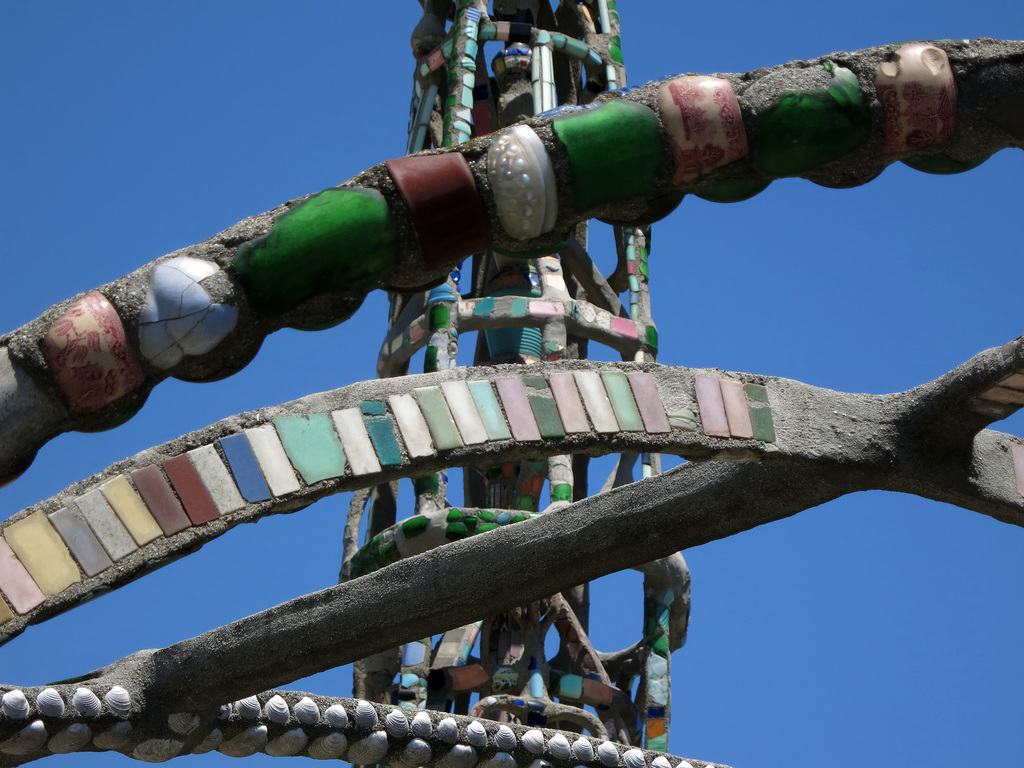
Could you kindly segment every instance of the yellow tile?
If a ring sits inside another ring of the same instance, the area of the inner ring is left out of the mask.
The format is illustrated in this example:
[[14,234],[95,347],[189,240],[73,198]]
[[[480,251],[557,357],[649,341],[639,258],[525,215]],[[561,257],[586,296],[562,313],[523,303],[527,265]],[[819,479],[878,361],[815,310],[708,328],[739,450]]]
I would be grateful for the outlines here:
[[119,475],[101,486],[101,492],[138,545],[146,544],[162,535],[162,530],[142,500],[130,485],[124,476]]
[[4,600],[0,598],[0,625],[14,618],[14,614]]
[[77,565],[57,532],[41,510],[7,526],[4,530],[5,539],[45,596],[57,594],[73,584],[81,581],[81,576]]

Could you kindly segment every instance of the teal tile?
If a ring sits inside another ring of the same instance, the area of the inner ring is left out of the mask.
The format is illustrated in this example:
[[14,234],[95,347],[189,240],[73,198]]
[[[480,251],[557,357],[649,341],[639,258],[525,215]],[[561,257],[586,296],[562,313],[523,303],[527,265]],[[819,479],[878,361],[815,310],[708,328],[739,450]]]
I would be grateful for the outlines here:
[[620,371],[615,370],[601,372],[601,378],[613,409],[621,431],[644,431],[642,420],[636,405],[625,374]]
[[519,298],[512,301],[510,312],[513,317],[522,317],[526,315],[528,310],[528,300],[524,298]]
[[381,401],[360,401],[359,404],[362,414],[367,415],[379,416],[386,415],[386,405]]
[[434,444],[437,449],[442,450],[463,447],[462,439],[442,393],[439,387],[428,387],[416,388],[414,392],[421,411],[427,423]]
[[471,394],[483,421],[489,440],[502,440],[511,439],[511,435],[503,413],[498,403],[490,382],[481,380],[467,382]]
[[344,474],[346,466],[346,458],[340,441],[331,421],[329,414],[316,414],[309,416],[284,416],[273,419],[273,423],[289,460],[302,476],[304,481],[309,484]]
[[401,450],[396,437],[392,420],[387,416],[370,416],[364,420],[371,441],[382,466],[396,466],[402,464],[402,457]]
[[474,315],[479,316],[487,317],[494,311],[495,305],[495,299],[492,297],[486,297],[478,301],[474,310]]
[[767,403],[768,401],[767,392],[764,386],[756,384],[745,384],[744,387],[747,397],[755,401]]

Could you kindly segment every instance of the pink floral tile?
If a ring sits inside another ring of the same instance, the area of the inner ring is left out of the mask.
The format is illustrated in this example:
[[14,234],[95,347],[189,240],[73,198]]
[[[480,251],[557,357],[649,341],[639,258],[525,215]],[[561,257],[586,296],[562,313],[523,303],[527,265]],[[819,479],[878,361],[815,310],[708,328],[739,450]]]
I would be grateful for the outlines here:
[[894,54],[892,60],[879,64],[875,81],[877,95],[884,109],[885,153],[916,151],[940,144],[951,138],[955,129],[956,91],[952,71],[946,53],[937,47],[926,43],[913,43],[901,47]]
[[73,411],[80,412],[94,411],[110,403],[139,386],[143,380],[141,369],[134,352],[127,342],[125,330],[115,309],[101,293],[92,291],[78,301],[58,320],[51,326],[42,342],[43,354],[61,390],[68,400]]

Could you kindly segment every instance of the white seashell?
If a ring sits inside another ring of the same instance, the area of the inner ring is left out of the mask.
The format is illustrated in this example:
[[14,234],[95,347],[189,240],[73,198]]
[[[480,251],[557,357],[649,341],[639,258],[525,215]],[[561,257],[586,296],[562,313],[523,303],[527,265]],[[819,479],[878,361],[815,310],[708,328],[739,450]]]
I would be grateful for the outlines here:
[[46,688],[38,694],[35,703],[40,714],[55,717],[63,715],[65,708],[65,704],[59,692],[52,688]]
[[512,755],[506,752],[498,752],[490,758],[480,763],[477,768],[515,768],[516,762]]
[[466,730],[466,737],[470,745],[477,747],[485,747],[487,744],[487,732],[483,724],[475,720],[469,723]]
[[657,755],[652,761],[652,768],[672,768],[671,764],[663,755]]
[[310,697],[303,697],[292,708],[294,715],[299,722],[306,725],[313,725],[319,723],[320,713],[317,705]]
[[268,742],[265,749],[266,754],[273,756],[292,756],[296,755],[305,748],[308,742],[308,737],[304,731],[300,728],[295,728],[287,731],[280,736]]
[[5,716],[11,719],[18,720],[27,718],[30,710],[30,705],[22,690],[12,690],[5,693],[0,698],[0,708]]
[[219,729],[215,728],[193,749],[193,754],[204,754],[216,749],[223,743],[223,734]]
[[229,740],[221,744],[217,749],[223,754],[233,757],[247,757],[263,750],[266,745],[268,737],[268,729],[264,724],[251,727]]
[[355,709],[354,718],[356,726],[366,729],[371,729],[376,727],[379,721],[377,713],[373,706],[368,702],[364,700],[358,700]]
[[554,759],[561,760],[568,760],[571,755],[571,748],[567,738],[563,735],[559,733],[554,735],[548,742],[548,749]]
[[588,739],[583,738],[579,738],[571,744],[572,755],[577,761],[584,762],[590,762],[594,757],[595,753],[592,745]]
[[551,763],[543,759],[539,758],[533,761],[528,768],[551,768]]
[[93,739],[93,744],[97,747],[104,750],[115,750],[124,746],[129,740],[133,731],[131,723],[127,722],[118,722],[102,733],[96,735]]
[[178,756],[183,746],[183,742],[172,739],[149,739],[138,744],[133,752],[132,757],[141,761],[152,763],[164,762]]
[[501,724],[494,736],[495,745],[502,751],[508,752],[516,748],[517,744],[517,739],[514,732],[506,725]]
[[487,157],[487,171],[500,222],[509,236],[518,239],[530,239],[553,229],[557,215],[557,193],[553,168],[542,141],[532,129],[525,125],[517,125],[505,131],[490,146]]
[[646,768],[646,762],[643,751],[637,749],[629,749],[622,756],[626,768]]
[[325,718],[330,725],[337,728],[346,728],[349,723],[347,712],[341,704],[333,704],[325,711]]
[[347,760],[354,765],[371,765],[381,762],[388,750],[388,743],[387,734],[383,731],[374,731],[366,737],[351,744],[348,751]]
[[538,730],[530,730],[522,735],[521,740],[523,747],[532,754],[539,755],[543,753],[544,749],[544,737],[542,732]]
[[247,719],[255,719],[260,715],[261,709],[258,699],[254,696],[253,696],[234,702],[234,708],[240,717]]
[[419,711],[413,719],[411,728],[414,735],[419,738],[424,739],[431,737],[433,730],[432,722],[427,712]]
[[597,756],[602,764],[611,768],[617,765],[619,761],[619,755],[618,750],[614,744],[608,741],[604,741],[597,747]]
[[229,704],[224,704],[220,706],[217,716],[217,720],[226,720],[230,718],[232,714],[233,710],[232,706],[229,702]]
[[432,750],[429,744],[425,741],[418,738],[413,738],[406,746],[401,754],[399,759],[403,764],[415,767],[425,765],[429,762],[432,754]]
[[403,738],[408,735],[410,728],[409,721],[405,714],[396,708],[391,710],[385,717],[385,727],[389,735],[396,738]]
[[178,734],[185,735],[189,733],[197,727],[200,721],[199,716],[192,713],[173,713],[167,717],[168,726],[172,731]]
[[452,718],[448,717],[441,720],[438,724],[436,729],[438,738],[445,743],[454,744],[459,740],[459,732],[457,722]]
[[477,764],[478,760],[476,752],[474,748],[468,745],[456,744],[452,748],[449,753],[439,760],[437,764],[440,768],[472,768]]
[[80,714],[87,717],[94,717],[98,715],[101,709],[101,703],[99,699],[91,690],[84,688],[78,688],[73,695],[71,702],[73,708]]
[[27,755],[40,749],[46,743],[47,733],[43,721],[36,719],[7,739],[0,743],[0,753],[15,755]]
[[83,723],[74,723],[63,729],[50,738],[47,746],[50,751],[56,754],[65,754],[78,751],[87,745],[91,738],[91,729]]
[[689,761],[685,760],[681,760],[679,764],[677,764],[676,768],[695,768]]
[[342,733],[334,732],[323,737],[317,738],[310,746],[308,752],[309,757],[313,759],[326,760],[337,759],[343,756],[347,749],[348,744],[347,739]]
[[132,706],[130,694],[122,687],[115,685],[104,695],[104,701],[110,710],[114,715],[125,719],[130,714]]
[[263,710],[265,717],[273,723],[282,724],[287,723],[290,717],[290,711],[287,702],[279,695],[273,695],[267,702]]
[[480,706],[484,707],[488,707],[493,705],[493,704],[497,703],[497,698],[493,696],[488,696],[479,702]]

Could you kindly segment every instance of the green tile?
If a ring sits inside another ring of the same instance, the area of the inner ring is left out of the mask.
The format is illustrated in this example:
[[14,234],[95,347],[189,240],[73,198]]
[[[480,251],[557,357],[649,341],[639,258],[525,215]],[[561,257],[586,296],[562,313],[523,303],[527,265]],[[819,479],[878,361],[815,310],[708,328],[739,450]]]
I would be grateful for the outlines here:
[[511,435],[503,413],[498,403],[492,387],[489,381],[469,381],[468,386],[472,397],[484,424],[489,440],[504,440],[511,439]]
[[324,479],[341,476],[345,472],[346,459],[342,445],[328,414],[315,414],[308,416],[284,416],[273,419],[273,423],[286,453],[289,459],[308,485]]
[[767,403],[768,399],[766,388],[762,385],[749,383],[744,385],[744,389],[747,397],[755,401]]
[[421,515],[417,515],[402,522],[401,525],[403,534],[408,538],[413,538],[425,532],[430,524],[430,520],[425,516]]
[[658,347],[658,333],[655,326],[646,326],[646,339],[648,346],[657,349]]
[[[547,438],[564,437],[565,433],[554,401],[550,394],[546,381],[543,376],[525,376],[522,380],[527,389],[527,395],[542,437]],[[535,393],[539,391],[547,392],[548,396]]]
[[555,484],[551,489],[551,497],[552,501],[572,501],[573,490],[570,484]]
[[753,429],[753,435],[754,439],[768,442],[775,442],[776,436],[773,420],[770,408],[762,406],[749,408],[749,412]]
[[429,387],[416,388],[414,392],[431,434],[435,447],[439,450],[444,450],[462,447],[463,442],[439,386]]
[[513,317],[521,317],[526,315],[528,310],[528,301],[524,298],[519,298],[512,301],[510,312]]
[[448,327],[450,323],[450,311],[449,307],[442,304],[436,304],[430,307],[429,314],[429,330],[433,332]]
[[417,496],[427,494],[435,494],[439,492],[439,476],[435,472],[421,477],[414,479],[414,490]]
[[642,420],[638,410],[625,374],[620,371],[601,371],[601,378],[613,408],[619,426],[622,431],[644,431]]
[[386,415],[386,405],[381,401],[360,401],[359,404],[362,414],[367,415]]
[[368,434],[382,466],[396,466],[402,464],[402,456],[400,447],[397,440],[391,418],[387,416],[370,416],[364,420]]

